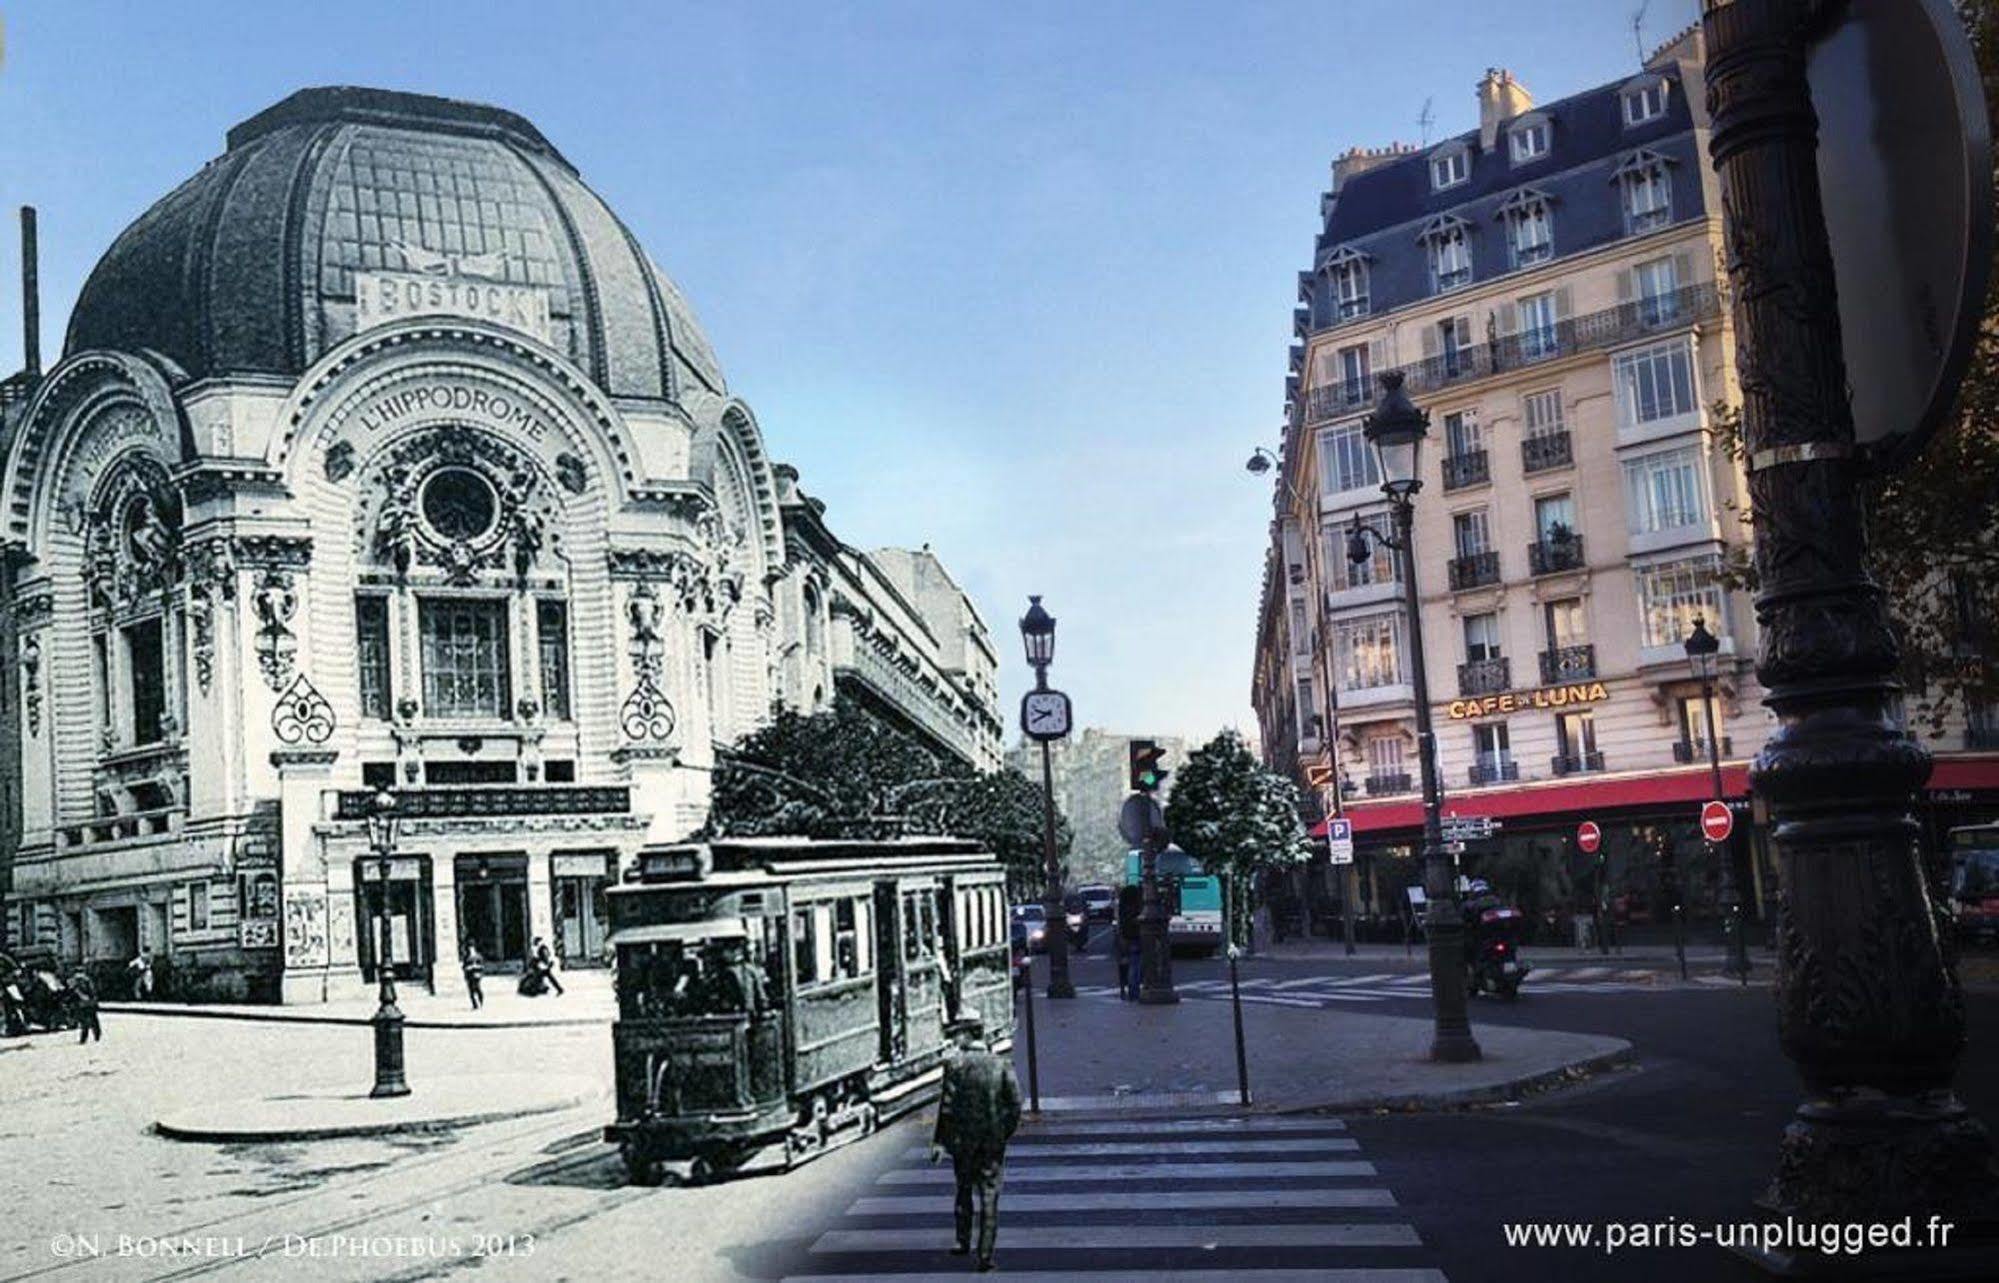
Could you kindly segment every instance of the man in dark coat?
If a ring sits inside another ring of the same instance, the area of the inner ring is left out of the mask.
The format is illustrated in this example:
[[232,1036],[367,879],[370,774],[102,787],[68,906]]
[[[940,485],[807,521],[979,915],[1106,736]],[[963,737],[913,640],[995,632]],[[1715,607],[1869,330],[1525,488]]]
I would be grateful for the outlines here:
[[978,1225],[977,1266],[981,1272],[993,1269],[999,1196],[1006,1145],[1018,1126],[1021,1110],[1019,1086],[1011,1065],[988,1049],[979,1016],[968,1015],[950,1023],[946,1030],[954,1037],[958,1051],[946,1067],[932,1150],[933,1163],[943,1150],[951,1154],[956,1182],[954,1255],[971,1252],[975,1199]]
[[467,941],[464,947],[462,967],[471,1008],[476,1011],[483,1007],[483,959],[473,942]]
[[80,1029],[79,1043],[87,1043],[94,1036],[101,1043],[102,1033],[98,1010],[98,997],[94,983],[86,972],[79,970],[71,976],[67,985],[70,1006]]

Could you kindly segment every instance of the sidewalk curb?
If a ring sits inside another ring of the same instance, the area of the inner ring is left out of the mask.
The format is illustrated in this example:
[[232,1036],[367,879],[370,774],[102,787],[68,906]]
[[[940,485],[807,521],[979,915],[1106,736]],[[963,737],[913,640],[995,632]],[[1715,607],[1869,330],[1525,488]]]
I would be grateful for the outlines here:
[[1502,1082],[1476,1087],[1384,1095],[1354,1099],[1334,1099],[1313,1103],[1283,1103],[1261,1109],[1253,1104],[1250,1112],[1274,1115],[1319,1114],[1344,1114],[1379,1111],[1408,1112],[1438,1112],[1470,1106],[1513,1101],[1533,1092],[1568,1084],[1573,1078],[1637,1064],[1634,1046],[1626,1041],[1620,1048]]
[[[372,1026],[372,1017],[301,1014],[297,1015],[266,1014],[236,1009],[223,1010],[191,1006],[171,1006],[131,1003],[102,1003],[101,1012],[129,1015],[289,1024],[330,1025],[367,1028]],[[446,1030],[484,1030],[574,1027],[606,1027],[612,1023],[612,1018],[560,1017],[543,1020],[507,1020],[451,1021],[405,1017],[405,1029]],[[272,1007],[273,1013],[296,1009]]]
[[[200,1121],[177,1123],[166,1117],[153,1122],[151,1132],[172,1141],[220,1144],[282,1144],[402,1134],[421,1134],[453,1131],[505,1120],[556,1113],[606,1098],[603,1089],[572,1083],[551,1094],[525,1102],[452,1112],[447,1108],[444,1112],[396,1119],[287,1124],[261,1126]],[[312,1098],[303,1098],[300,1103],[310,1107]]]

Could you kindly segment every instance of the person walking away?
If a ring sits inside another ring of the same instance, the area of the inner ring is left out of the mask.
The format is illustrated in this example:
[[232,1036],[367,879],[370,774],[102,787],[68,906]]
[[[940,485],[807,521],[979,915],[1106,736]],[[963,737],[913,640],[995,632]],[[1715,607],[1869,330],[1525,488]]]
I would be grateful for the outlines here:
[[946,1066],[931,1154],[933,1164],[947,1151],[951,1156],[956,1186],[954,1208],[955,1256],[972,1252],[975,1220],[977,1228],[977,1269],[982,1272],[993,1270],[999,1199],[1006,1145],[1018,1127],[1021,1113],[1020,1090],[1011,1064],[992,1052],[984,1036],[983,1021],[976,1015],[965,1015],[947,1025],[958,1052]]
[[85,971],[80,970],[72,974],[67,984],[68,998],[80,1030],[79,1044],[89,1042],[93,1036],[101,1043],[102,1032],[98,1009],[98,996],[93,982]]
[[1118,929],[1121,997],[1125,1001],[1138,1001],[1142,982],[1141,941],[1141,920],[1143,912],[1143,887],[1136,885],[1129,885],[1120,889],[1118,900]]
[[150,1001],[154,990],[154,974],[149,950],[141,950],[127,966],[132,973],[132,991],[136,1001]]
[[462,961],[462,968],[471,1008],[476,1011],[483,1007],[483,959],[475,945],[469,941],[465,944]]
[[534,941],[533,964],[541,973],[543,979],[549,987],[553,988],[557,995],[563,995],[566,991],[555,974],[556,968],[552,952],[543,938],[536,937]]

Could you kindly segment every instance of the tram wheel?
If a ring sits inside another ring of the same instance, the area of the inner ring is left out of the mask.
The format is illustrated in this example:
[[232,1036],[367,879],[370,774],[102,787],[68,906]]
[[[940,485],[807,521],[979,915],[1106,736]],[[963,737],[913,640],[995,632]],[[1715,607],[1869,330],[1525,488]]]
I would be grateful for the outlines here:
[[659,1185],[663,1182],[664,1168],[660,1160],[651,1157],[643,1143],[628,1137],[620,1143],[620,1156],[624,1164],[629,1182],[634,1185],[650,1187]]
[[743,1152],[733,1147],[721,1146],[705,1151],[694,1159],[690,1171],[691,1179],[696,1183],[710,1183],[724,1179],[735,1172],[745,1157]]

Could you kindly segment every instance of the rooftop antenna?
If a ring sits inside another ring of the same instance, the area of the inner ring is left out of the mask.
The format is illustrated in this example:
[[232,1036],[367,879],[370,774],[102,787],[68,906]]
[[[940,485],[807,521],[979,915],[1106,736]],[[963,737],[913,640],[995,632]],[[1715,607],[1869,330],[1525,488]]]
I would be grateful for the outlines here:
[[1637,57],[1642,66],[1645,60],[1645,51],[1643,35],[1643,26],[1649,5],[1649,0],[1641,0],[1631,17],[1631,24]]
[[1421,135],[1422,145],[1427,146],[1432,125],[1434,121],[1433,105],[1434,96],[1426,99],[1418,119]]

